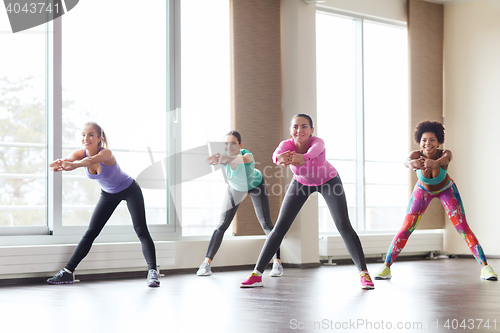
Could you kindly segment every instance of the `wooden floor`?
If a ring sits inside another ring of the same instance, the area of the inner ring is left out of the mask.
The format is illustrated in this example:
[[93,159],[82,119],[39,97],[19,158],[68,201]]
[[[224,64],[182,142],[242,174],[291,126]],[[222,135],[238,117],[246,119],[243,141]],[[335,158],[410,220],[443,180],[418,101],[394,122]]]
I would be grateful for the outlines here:
[[[375,281],[376,290],[360,290],[357,272],[353,265],[329,266],[308,269],[288,268],[282,278],[270,278],[265,272],[263,288],[241,289],[238,284],[247,277],[249,271],[218,272],[209,277],[198,277],[194,274],[164,276],[161,287],[154,289],[146,287],[145,279],[129,279],[85,281],[71,285],[21,285],[0,287],[0,331],[6,333],[84,332],[89,333],[114,332],[264,332],[437,332],[500,332],[500,282],[479,280],[480,267],[474,259],[441,259],[404,262],[396,262],[392,269],[393,279],[389,281]],[[489,263],[500,272],[500,259],[494,259]],[[369,270],[374,273],[381,264],[369,264]],[[491,328],[483,327],[487,319]],[[447,320],[450,328],[445,327]]]

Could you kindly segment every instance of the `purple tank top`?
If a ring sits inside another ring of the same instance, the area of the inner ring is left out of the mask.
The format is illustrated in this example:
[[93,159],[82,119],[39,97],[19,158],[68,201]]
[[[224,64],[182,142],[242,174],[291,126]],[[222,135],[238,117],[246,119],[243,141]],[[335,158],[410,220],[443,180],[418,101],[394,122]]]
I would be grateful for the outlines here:
[[[131,176],[122,171],[117,162],[111,166],[106,165],[101,162],[101,172],[98,174],[92,174],[88,171],[88,167],[85,167],[87,177],[91,179],[97,180],[103,191],[114,194],[124,190],[130,186],[134,180]],[[84,148],[84,157],[86,157],[86,151]]]

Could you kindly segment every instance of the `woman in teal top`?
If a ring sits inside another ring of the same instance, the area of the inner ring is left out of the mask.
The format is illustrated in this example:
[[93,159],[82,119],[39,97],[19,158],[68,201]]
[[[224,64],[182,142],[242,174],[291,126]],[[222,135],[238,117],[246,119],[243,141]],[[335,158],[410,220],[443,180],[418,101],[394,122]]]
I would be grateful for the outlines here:
[[440,122],[426,120],[419,123],[414,131],[414,141],[420,145],[420,150],[412,151],[404,165],[416,171],[419,180],[415,186],[407,209],[407,213],[402,227],[393,240],[387,253],[385,262],[376,275],[374,279],[390,279],[392,276],[390,268],[393,263],[406,244],[411,234],[415,229],[432,199],[436,198],[440,200],[455,228],[466,242],[470,250],[476,259],[482,266],[480,278],[485,280],[496,281],[498,276],[488,264],[482,248],[467,222],[463,205],[457,186],[447,173],[448,166],[452,159],[452,154],[450,150],[437,149],[444,143],[444,127]]
[[[255,169],[255,163],[253,155],[250,151],[243,149],[241,134],[236,131],[231,131],[225,135],[226,146],[224,154],[216,154],[209,157],[208,161],[213,165],[220,164],[224,165],[224,172],[228,185],[219,226],[215,230],[211,238],[205,259],[197,272],[197,276],[208,276],[212,274],[210,265],[221,244],[225,232],[231,223],[241,202],[245,198],[247,193],[249,193],[253,203],[257,217],[266,235],[270,233],[273,228],[270,211],[267,186],[262,174],[258,169]],[[284,273],[280,260],[280,253],[279,248],[274,258],[273,268],[269,275],[272,276],[280,276]]]

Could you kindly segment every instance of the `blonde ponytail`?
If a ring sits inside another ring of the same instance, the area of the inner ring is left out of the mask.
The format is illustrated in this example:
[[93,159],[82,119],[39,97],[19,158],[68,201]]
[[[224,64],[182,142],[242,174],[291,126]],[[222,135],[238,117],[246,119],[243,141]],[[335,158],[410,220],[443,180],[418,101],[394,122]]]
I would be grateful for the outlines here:
[[92,126],[96,129],[98,136],[99,137],[101,138],[100,147],[103,148],[108,148],[108,141],[105,133],[99,125],[95,122],[90,121],[86,123],[85,126]]

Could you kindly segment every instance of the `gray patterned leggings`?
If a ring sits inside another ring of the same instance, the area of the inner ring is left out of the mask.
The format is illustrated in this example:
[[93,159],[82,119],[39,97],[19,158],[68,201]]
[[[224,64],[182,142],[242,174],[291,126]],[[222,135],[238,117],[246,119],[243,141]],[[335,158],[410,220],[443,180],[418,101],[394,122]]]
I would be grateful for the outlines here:
[[337,228],[341,236],[352,259],[359,271],[367,269],[363,250],[358,236],[352,227],[349,219],[346,198],[340,176],[337,176],[322,185],[316,186],[307,186],[300,183],[293,179],[288,189],[282,204],[277,221],[272,231],[267,238],[256,265],[255,269],[262,273],[283,239],[303,205],[311,194],[317,191],[323,195]]
[[[214,232],[211,238],[207,252],[206,257],[213,259],[221,244],[225,232],[231,223],[241,202],[246,196],[247,192],[237,191],[228,186],[224,201],[223,211],[220,220],[220,224]],[[248,191],[252,200],[257,217],[266,235],[270,233],[273,228],[270,211],[269,202],[269,195],[267,190],[267,186],[264,179],[259,185]],[[279,242],[276,248],[270,258],[274,257],[280,259]]]

